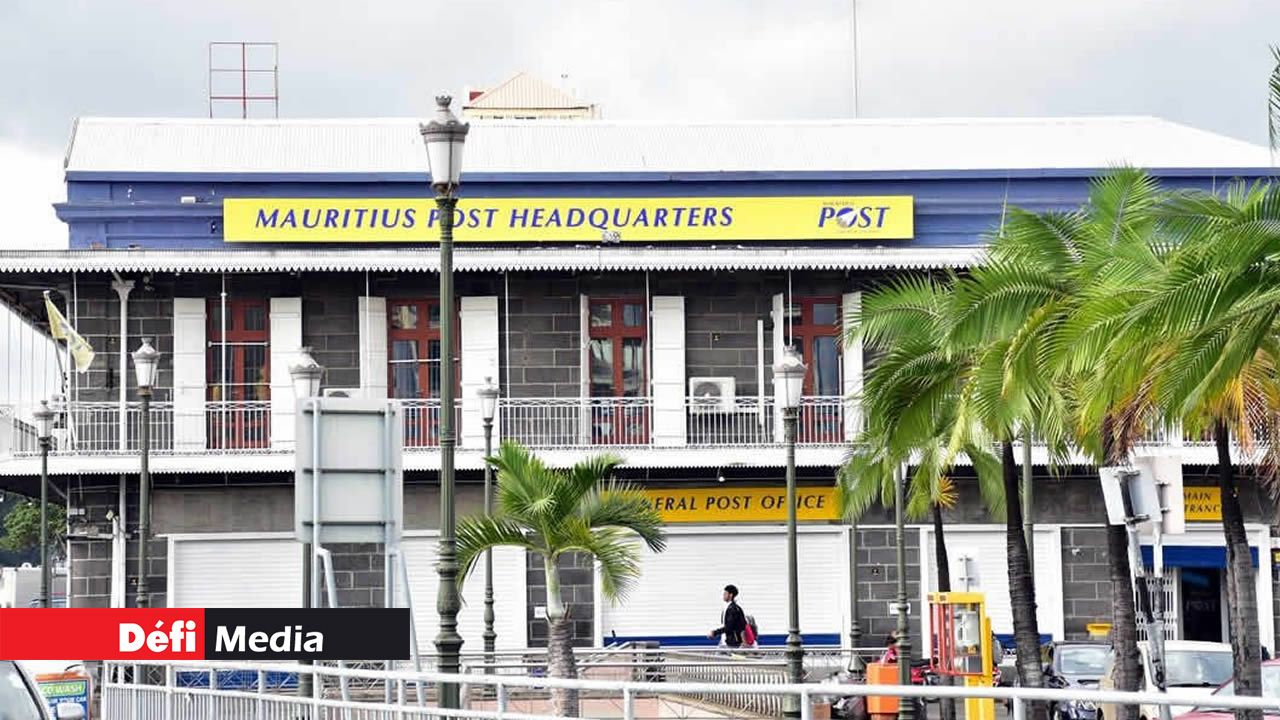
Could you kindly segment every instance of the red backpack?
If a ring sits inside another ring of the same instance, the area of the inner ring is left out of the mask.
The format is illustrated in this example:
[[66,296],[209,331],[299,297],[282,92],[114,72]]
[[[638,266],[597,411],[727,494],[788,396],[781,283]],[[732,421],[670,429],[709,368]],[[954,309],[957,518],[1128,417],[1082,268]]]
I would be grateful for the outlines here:
[[750,647],[756,646],[759,638],[758,627],[753,616],[749,615],[745,615],[746,625],[743,635],[744,645]]

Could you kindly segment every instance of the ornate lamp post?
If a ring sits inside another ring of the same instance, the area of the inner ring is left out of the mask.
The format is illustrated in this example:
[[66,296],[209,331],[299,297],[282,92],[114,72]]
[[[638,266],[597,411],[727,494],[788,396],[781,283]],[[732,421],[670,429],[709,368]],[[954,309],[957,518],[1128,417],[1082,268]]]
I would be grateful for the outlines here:
[[[324,368],[315,361],[311,354],[311,348],[303,347],[300,351],[298,361],[288,368],[296,401],[300,402],[319,395],[324,372]],[[302,607],[306,609],[312,606],[312,566],[313,558],[311,543],[303,543],[303,578]],[[312,675],[308,673],[300,673],[298,681],[298,696],[309,698],[312,694]],[[310,660],[303,660],[302,664],[311,664]]]
[[[441,458],[440,483],[440,509],[441,515],[437,570],[439,577],[437,604],[440,629],[436,639],[439,671],[448,674],[459,674],[462,639],[456,630],[461,601],[457,580],[458,570],[456,551],[454,453],[455,449],[453,340],[454,304],[452,253],[452,236],[464,145],[469,125],[458,120],[450,110],[451,96],[438,96],[435,118],[419,128],[426,146],[440,229],[439,264],[439,289],[442,359],[440,372],[441,392],[440,448]],[[440,708],[459,709],[459,689],[457,683],[442,683],[439,695]]]
[[41,457],[41,479],[39,533],[41,576],[40,592],[38,601],[39,607],[46,608],[51,607],[51,574],[48,536],[48,489],[49,485],[48,470],[48,457],[51,447],[52,423],[56,413],[48,407],[48,401],[41,401],[41,406],[33,414],[37,425],[39,446]]
[[[486,460],[484,466],[484,510],[487,516],[493,513],[492,487],[492,469],[486,459],[492,454],[492,430],[499,394],[499,390],[490,377],[486,377],[485,385],[478,392],[484,425],[484,451]],[[493,588],[492,548],[485,552],[484,630],[483,634],[486,668],[486,672],[492,672],[493,657],[496,641]]]
[[[783,357],[773,366],[775,401],[782,407],[786,448],[787,546],[788,596],[789,625],[785,652],[790,683],[797,684],[804,681],[803,662],[804,653],[799,625],[795,455],[797,417],[807,367],[792,348],[786,348]],[[784,716],[790,718],[800,718],[799,697],[787,697]]]
[[[908,613],[909,605],[907,593],[906,562],[905,510],[908,475],[906,467],[898,467],[895,478],[895,506],[897,593],[898,672],[900,685],[910,685],[911,642],[910,642]],[[899,720],[915,720],[915,703],[908,698],[899,698]]]
[[149,607],[150,601],[148,589],[148,547],[150,536],[150,492],[151,480],[149,468],[150,440],[150,403],[161,354],[151,344],[149,338],[142,338],[142,344],[132,355],[134,363],[136,385],[141,404],[139,442],[141,462],[140,477],[138,551],[137,555],[138,569],[138,580],[136,590],[136,606],[140,608]]

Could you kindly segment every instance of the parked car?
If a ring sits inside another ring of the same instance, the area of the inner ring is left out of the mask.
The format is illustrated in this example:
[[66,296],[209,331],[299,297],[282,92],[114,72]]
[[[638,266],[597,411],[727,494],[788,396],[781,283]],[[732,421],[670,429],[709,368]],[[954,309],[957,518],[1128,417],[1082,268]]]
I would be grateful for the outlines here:
[[[1169,640],[1165,642],[1166,688],[1170,690],[1177,689],[1182,694],[1203,694],[1206,698],[1231,678],[1233,670],[1232,664],[1231,647],[1223,643]],[[1139,691],[1155,691],[1155,686],[1151,673],[1150,650],[1147,642],[1138,643],[1143,679]],[[1100,688],[1106,690],[1114,689],[1111,673],[1114,657],[1111,653],[1099,684]],[[1139,714],[1141,720],[1154,720],[1159,717],[1158,707],[1152,705],[1141,705]],[[1098,709],[1098,720],[1118,717],[1114,704],[1102,704]],[[1170,710],[1172,715],[1180,715],[1193,710],[1192,706],[1173,706]]]
[[[1262,663],[1262,697],[1280,699],[1280,660],[1271,660]],[[1208,700],[1204,705],[1198,706],[1192,711],[1178,717],[1178,720],[1234,720],[1234,711],[1215,706]],[[1211,697],[1231,696],[1235,694],[1235,684],[1233,679],[1215,691]],[[1269,709],[1263,712],[1269,717],[1275,717],[1280,716],[1280,710],[1273,710]]]
[[85,716],[83,708],[76,704],[62,703],[58,704],[55,716],[51,718],[44,698],[27,672],[17,662],[0,660],[0,707],[6,720],[82,720]]
[[[1107,667],[1111,650],[1107,643],[1082,642],[1053,642],[1047,648],[1048,661],[1045,668],[1045,679],[1048,687],[1065,689],[1070,688],[1096,689]],[[1091,701],[1073,700],[1062,704],[1054,703],[1050,705],[1051,720],[1097,720],[1097,708]]]

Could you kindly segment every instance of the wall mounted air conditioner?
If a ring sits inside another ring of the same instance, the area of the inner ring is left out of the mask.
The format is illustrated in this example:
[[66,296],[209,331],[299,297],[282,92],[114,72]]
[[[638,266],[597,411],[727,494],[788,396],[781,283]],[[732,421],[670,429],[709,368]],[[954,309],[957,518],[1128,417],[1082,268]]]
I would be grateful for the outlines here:
[[735,395],[735,379],[731,377],[695,377],[689,379],[690,410],[694,413],[727,413],[734,412],[736,408]]
[[347,388],[335,387],[333,388],[326,388],[322,390],[323,397],[352,398],[357,398],[362,397],[362,389],[357,387],[353,388]]

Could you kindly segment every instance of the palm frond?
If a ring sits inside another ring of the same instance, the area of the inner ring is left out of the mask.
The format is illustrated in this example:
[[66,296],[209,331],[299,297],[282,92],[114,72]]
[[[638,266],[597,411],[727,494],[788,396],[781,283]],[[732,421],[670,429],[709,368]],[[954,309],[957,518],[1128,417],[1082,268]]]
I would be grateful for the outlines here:
[[519,524],[513,520],[497,517],[480,516],[460,519],[456,530],[460,578],[465,579],[474,567],[477,559],[483,555],[486,550],[503,546],[514,546],[545,554],[547,549],[536,544]]

